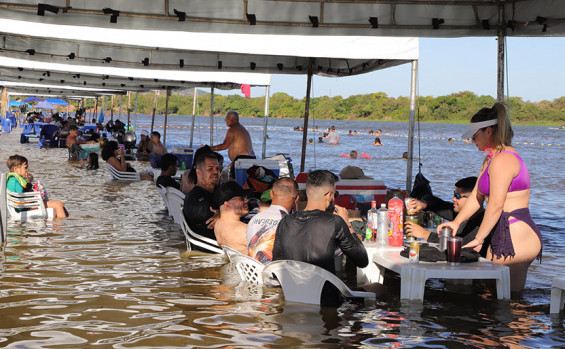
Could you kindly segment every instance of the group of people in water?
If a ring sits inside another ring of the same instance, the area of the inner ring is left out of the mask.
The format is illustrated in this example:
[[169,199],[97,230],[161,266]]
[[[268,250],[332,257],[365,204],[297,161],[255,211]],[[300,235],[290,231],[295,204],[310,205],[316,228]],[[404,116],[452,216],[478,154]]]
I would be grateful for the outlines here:
[[[227,149],[229,158],[232,163],[238,159],[255,157],[249,133],[240,122],[236,111],[226,114],[227,135],[221,144],[203,147],[196,152],[194,163],[179,183],[172,178],[177,172],[177,160],[160,142],[158,133],[142,133],[142,140],[138,147],[138,156],[161,152],[161,176],[157,180],[157,185],[181,187],[186,194],[183,210],[184,217],[190,229],[204,237],[216,240],[221,245],[227,245],[264,263],[279,259],[294,259],[314,264],[333,272],[333,251],[330,257],[326,252],[340,248],[359,268],[368,264],[366,252],[349,221],[347,210],[334,204],[337,194],[335,188],[336,176],[327,171],[314,171],[309,174],[306,185],[306,208],[302,211],[295,211],[299,195],[297,183],[293,178],[278,178],[260,200],[266,202],[259,213],[247,223],[242,220],[249,212],[250,203],[246,192],[234,181],[235,171],[223,171],[223,157],[216,152]],[[470,138],[479,150],[487,153],[478,176],[465,178],[457,182],[451,204],[432,197],[424,197],[407,202],[407,209],[417,211],[426,209],[442,211],[450,221],[439,226],[438,231],[445,227],[451,228],[455,235],[465,236],[465,247],[481,251],[486,258],[510,267],[511,291],[521,291],[524,287],[529,266],[536,258],[541,260],[542,244],[541,232],[532,220],[528,207],[531,187],[528,169],[512,144],[513,132],[505,104],[497,103],[491,108],[483,108],[472,117],[469,128],[461,138]],[[14,154],[8,161],[9,168],[8,189],[17,192],[31,190],[27,159]],[[120,171],[134,170],[125,160],[122,148],[114,141],[107,141],[102,147],[102,159]],[[411,223],[406,223],[407,234],[430,240],[437,239],[437,234],[432,234]],[[61,202],[48,200],[45,205],[54,209],[58,218],[68,215]],[[332,125],[328,133],[330,141],[339,142],[339,136]],[[74,145],[71,134],[70,147]]]

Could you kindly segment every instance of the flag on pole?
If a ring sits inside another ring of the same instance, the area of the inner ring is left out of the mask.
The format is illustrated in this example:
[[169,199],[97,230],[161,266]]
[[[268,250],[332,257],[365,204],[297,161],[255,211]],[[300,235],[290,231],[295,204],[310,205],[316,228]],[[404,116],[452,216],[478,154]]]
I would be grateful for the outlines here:
[[103,123],[104,121],[104,114],[102,109],[100,112],[100,114],[98,119],[98,123]]
[[245,96],[246,98],[250,98],[250,85],[248,84],[242,84],[241,87],[241,91]]

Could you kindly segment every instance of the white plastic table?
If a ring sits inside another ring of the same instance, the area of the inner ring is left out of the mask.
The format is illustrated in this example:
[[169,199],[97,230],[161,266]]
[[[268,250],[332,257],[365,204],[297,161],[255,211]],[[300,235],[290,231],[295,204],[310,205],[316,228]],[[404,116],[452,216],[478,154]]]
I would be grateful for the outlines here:
[[458,267],[452,267],[446,262],[420,262],[416,264],[410,264],[408,259],[399,255],[402,248],[385,248],[379,247],[374,243],[364,243],[371,262],[367,268],[358,268],[357,278],[358,284],[375,282],[382,283],[385,269],[398,273],[401,280],[401,290],[400,299],[406,299],[423,301],[426,280],[431,278],[471,280],[476,279],[496,279],[497,299],[510,299],[510,275],[508,267],[481,258],[477,263],[463,263]]

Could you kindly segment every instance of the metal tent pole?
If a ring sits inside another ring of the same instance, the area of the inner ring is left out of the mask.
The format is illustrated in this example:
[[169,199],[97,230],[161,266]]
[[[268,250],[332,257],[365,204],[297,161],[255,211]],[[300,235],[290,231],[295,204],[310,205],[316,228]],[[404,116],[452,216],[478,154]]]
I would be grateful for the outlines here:
[[128,100],[127,109],[127,118],[126,131],[129,130],[130,126],[130,117],[131,107],[130,109],[131,103],[131,98],[130,91],[127,91]]
[[412,61],[411,76],[410,101],[409,131],[408,134],[408,151],[407,162],[406,185],[406,191],[411,192],[412,182],[413,153],[414,137],[415,113],[416,105],[416,88],[417,82],[418,60]]
[[138,102],[139,92],[136,92],[135,108],[134,115],[134,131],[137,130],[137,122],[138,106]]
[[192,150],[193,144],[193,140],[195,124],[195,118],[197,99],[197,87],[194,87],[193,104],[192,121],[191,125],[190,140],[189,148],[191,148]]
[[497,101],[502,102],[504,101],[504,51],[505,47],[504,42],[505,33],[504,20],[504,6],[499,6],[499,23],[497,33],[497,45],[498,49],[497,60]]
[[167,86],[166,95],[165,108],[164,121],[163,140],[163,145],[166,145],[167,123],[168,121],[168,109],[169,99],[171,92],[171,88]]
[[156,113],[157,101],[157,95],[159,91],[155,91],[154,100],[154,104],[152,116],[151,125],[151,132],[153,132],[154,128],[154,122]]
[[122,96],[120,93],[119,108],[119,114],[118,118],[120,118],[122,115]]
[[306,145],[307,143],[308,122],[309,116],[310,99],[311,89],[311,84],[313,71],[312,70],[312,60],[310,57],[309,62],[307,81],[307,89],[305,105],[304,125],[303,128],[302,151],[301,155],[300,172],[304,172],[305,168]]
[[270,86],[266,86],[265,98],[265,102],[264,123],[263,135],[262,154],[262,158],[265,159],[266,155],[266,151],[267,131],[268,124],[269,104],[269,100],[270,96],[269,89],[270,91]]
[[210,146],[212,146],[214,145],[213,138],[214,118],[214,87],[211,87],[211,102],[210,121]]

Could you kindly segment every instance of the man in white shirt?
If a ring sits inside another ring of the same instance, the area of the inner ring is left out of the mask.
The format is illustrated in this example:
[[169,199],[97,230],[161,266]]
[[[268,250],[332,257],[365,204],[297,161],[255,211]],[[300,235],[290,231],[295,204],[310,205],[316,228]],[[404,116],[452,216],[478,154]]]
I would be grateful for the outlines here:
[[329,134],[329,144],[331,145],[335,145],[339,144],[339,136],[337,132],[336,131],[335,126],[331,126]]
[[248,255],[256,259],[265,264],[272,260],[272,252],[277,226],[281,219],[288,214],[291,209],[298,199],[298,185],[292,178],[284,177],[279,179],[274,183],[271,194],[272,202],[270,207],[262,211],[256,215],[249,221],[247,229],[247,235]]

